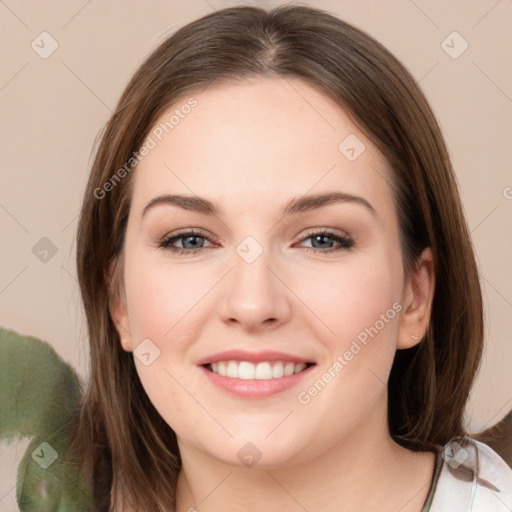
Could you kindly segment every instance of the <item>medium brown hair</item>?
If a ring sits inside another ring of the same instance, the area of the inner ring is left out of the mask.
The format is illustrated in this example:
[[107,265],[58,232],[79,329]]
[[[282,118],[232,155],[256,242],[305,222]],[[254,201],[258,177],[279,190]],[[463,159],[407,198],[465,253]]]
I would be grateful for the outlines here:
[[[413,450],[430,450],[463,433],[463,412],[481,357],[483,338],[482,298],[474,253],[446,146],[437,122],[421,90],[404,66],[382,45],[362,31],[321,10],[303,6],[285,5],[269,11],[251,6],[222,9],[184,26],[160,44],[133,75],[101,137],[86,189],[78,227],[77,248],[78,278],[88,325],[90,345],[90,380],[77,420],[74,444],[83,456],[85,472],[94,483],[95,509],[109,510],[111,490],[120,487],[129,492],[133,508],[151,511],[173,510],[180,459],[175,434],[151,404],[139,380],[131,354],[124,352],[109,312],[110,301],[122,286],[123,249],[135,169],[119,180],[99,199],[98,192],[141,146],[157,118],[177,100],[215,83],[225,83],[255,77],[297,77],[323,92],[345,110],[385,156],[392,170],[392,185],[398,214],[405,273],[411,271],[423,249],[431,246],[435,272],[435,289],[429,327],[424,339],[412,349],[397,351],[389,380],[389,432],[398,443]],[[111,262],[117,263],[111,280],[107,272]]]

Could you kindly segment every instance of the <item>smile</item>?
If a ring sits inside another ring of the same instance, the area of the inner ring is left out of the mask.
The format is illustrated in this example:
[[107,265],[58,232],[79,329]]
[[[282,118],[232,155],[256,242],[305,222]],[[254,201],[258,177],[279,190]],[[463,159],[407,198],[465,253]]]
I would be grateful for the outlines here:
[[250,379],[265,380],[276,379],[290,376],[302,372],[309,365],[305,363],[298,363],[282,361],[266,361],[255,364],[247,361],[237,361],[232,360],[228,361],[221,361],[207,365],[206,368],[216,374],[233,379],[252,380]]
[[311,373],[316,365],[311,359],[290,353],[278,352],[270,350],[255,352],[235,349],[212,354],[195,362],[205,378],[205,385],[209,388],[218,390],[228,396],[246,399],[261,399],[285,392],[296,386]]

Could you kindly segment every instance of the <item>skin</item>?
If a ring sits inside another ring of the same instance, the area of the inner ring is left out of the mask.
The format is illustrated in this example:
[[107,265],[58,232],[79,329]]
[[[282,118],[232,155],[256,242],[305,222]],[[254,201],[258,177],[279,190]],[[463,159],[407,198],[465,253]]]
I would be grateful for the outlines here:
[[[431,250],[424,250],[417,270],[405,277],[389,165],[371,141],[355,126],[345,112],[322,93],[298,79],[262,78],[208,88],[193,95],[198,103],[144,159],[137,168],[125,243],[123,278],[125,287],[110,309],[126,350],[133,350],[147,337],[160,349],[160,356],[148,367],[135,358],[138,375],[152,403],[177,434],[183,465],[177,488],[177,510],[224,511],[235,510],[420,511],[429,490],[434,464],[434,453],[415,453],[399,446],[390,437],[387,422],[387,383],[395,351],[418,343],[427,329],[434,287]],[[317,362],[314,370],[299,386],[265,399],[243,399],[230,396],[211,385],[195,364],[201,358],[230,348],[283,351]],[[396,302],[402,309],[307,405],[300,404],[296,396],[317,381],[364,329],[373,325]],[[295,197],[338,190],[364,198],[376,212],[354,202],[333,203],[314,210],[282,216],[281,207]],[[222,209],[222,215],[210,216],[168,204],[151,207],[142,218],[144,207],[156,196],[173,193],[205,197]],[[201,229],[211,239],[177,239],[174,247],[199,247],[194,255],[176,254],[158,247],[159,240],[187,228]],[[349,161],[337,147],[350,134],[355,134],[367,147],[355,161]],[[248,235],[254,238],[264,252],[253,262],[248,264],[235,250]],[[353,247],[325,253],[341,245],[333,238],[317,241],[310,235],[327,229],[354,239]],[[248,469],[236,455],[250,441],[263,455],[256,465]],[[167,119],[189,96],[171,106],[155,124]]]

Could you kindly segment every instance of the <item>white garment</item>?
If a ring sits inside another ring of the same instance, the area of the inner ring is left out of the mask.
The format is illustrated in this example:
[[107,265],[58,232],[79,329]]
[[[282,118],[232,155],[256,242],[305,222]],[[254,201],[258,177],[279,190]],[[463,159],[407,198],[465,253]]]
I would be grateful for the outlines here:
[[429,512],[512,512],[512,470],[500,456],[487,445],[465,436],[452,439],[445,447],[441,455],[443,461],[433,495],[433,499]]

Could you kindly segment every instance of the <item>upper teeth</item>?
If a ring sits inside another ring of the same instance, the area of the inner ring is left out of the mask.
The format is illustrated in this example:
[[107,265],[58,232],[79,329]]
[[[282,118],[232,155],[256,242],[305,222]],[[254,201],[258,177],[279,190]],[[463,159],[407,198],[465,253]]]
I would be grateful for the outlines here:
[[305,369],[307,365],[304,363],[283,362],[283,361],[253,363],[244,361],[222,361],[215,363],[211,363],[211,369],[213,372],[226,377],[242,379],[258,379],[265,380],[287,376],[298,373]]

